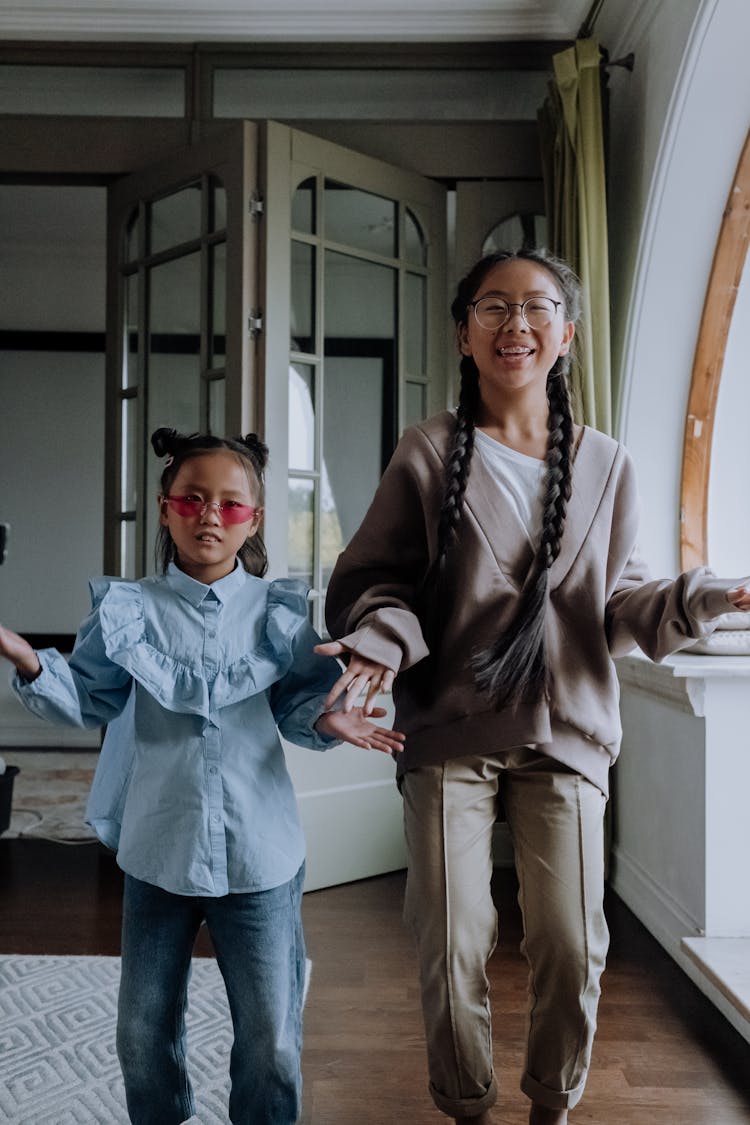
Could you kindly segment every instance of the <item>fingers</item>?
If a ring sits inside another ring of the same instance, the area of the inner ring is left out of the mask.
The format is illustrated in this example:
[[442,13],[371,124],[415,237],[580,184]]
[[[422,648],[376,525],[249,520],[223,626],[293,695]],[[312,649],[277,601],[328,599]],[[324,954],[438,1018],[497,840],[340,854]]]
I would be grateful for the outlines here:
[[750,586],[744,583],[727,592],[727,597],[730,602],[736,609],[744,611],[750,610]]
[[378,727],[373,727],[371,733],[348,739],[354,745],[364,749],[374,750],[390,754],[399,754],[403,749],[405,735]]
[[313,651],[321,655],[335,657],[341,655],[346,651],[343,645],[337,641],[329,641],[331,642],[320,643],[314,646]]

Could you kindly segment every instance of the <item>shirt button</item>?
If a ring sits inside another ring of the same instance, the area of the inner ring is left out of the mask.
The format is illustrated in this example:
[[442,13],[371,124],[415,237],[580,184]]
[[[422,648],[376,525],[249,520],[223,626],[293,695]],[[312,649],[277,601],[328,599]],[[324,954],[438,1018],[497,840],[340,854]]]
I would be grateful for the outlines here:
[[212,813],[212,820],[216,823],[218,823],[221,819],[219,814],[218,813],[214,813],[213,815]]
[[217,768],[213,766],[209,768],[209,773],[214,776],[217,772]]

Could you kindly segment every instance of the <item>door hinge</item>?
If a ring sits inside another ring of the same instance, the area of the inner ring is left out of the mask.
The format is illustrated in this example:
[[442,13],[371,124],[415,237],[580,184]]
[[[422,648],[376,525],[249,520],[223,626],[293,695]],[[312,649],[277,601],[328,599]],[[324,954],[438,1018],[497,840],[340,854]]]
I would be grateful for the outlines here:
[[255,196],[251,196],[248,207],[250,216],[253,219],[258,220],[264,215],[264,202],[262,198]]
[[252,310],[248,320],[248,330],[251,336],[254,340],[263,331],[263,322],[262,309]]

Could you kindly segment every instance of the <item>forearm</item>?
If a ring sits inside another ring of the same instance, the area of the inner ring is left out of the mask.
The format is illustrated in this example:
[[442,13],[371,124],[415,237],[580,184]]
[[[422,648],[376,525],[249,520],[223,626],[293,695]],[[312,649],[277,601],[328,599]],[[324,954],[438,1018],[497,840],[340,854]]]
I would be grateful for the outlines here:
[[10,661],[15,667],[19,676],[26,682],[31,682],[38,677],[41,671],[41,664],[36,652],[24,638],[10,630],[0,626],[0,654]]

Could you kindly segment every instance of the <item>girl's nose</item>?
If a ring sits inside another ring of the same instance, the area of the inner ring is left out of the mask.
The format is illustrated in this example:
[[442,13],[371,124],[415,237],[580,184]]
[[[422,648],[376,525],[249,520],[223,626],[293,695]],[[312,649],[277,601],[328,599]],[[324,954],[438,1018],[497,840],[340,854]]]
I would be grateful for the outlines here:
[[510,306],[508,318],[502,326],[503,330],[507,332],[520,330],[525,331],[529,328],[523,314],[522,306],[514,304]]
[[[201,523],[212,522],[222,522],[221,517],[221,507],[219,502],[205,501],[201,509]],[[209,521],[209,515],[211,518]]]

